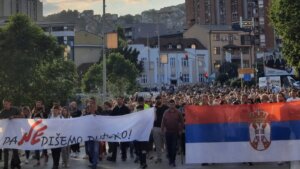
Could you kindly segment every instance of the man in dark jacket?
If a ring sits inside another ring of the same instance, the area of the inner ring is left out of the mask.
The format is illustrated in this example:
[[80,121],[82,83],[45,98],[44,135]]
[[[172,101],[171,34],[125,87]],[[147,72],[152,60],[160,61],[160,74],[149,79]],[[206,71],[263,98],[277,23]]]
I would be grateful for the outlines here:
[[[130,109],[124,104],[124,98],[122,97],[118,97],[117,100],[117,105],[113,110],[111,114],[111,116],[118,116],[125,115],[130,113]],[[112,156],[107,158],[107,160],[112,162],[116,162],[117,155],[117,151],[118,143],[110,143],[111,147],[110,147],[112,152]],[[121,145],[120,146],[122,155],[122,160],[125,161],[126,161],[127,157],[127,149],[129,146],[129,142],[123,142],[119,144]]]
[[[74,118],[81,117],[82,113],[77,107],[77,103],[74,101],[70,103],[69,106],[71,117]],[[71,145],[71,149],[73,153],[72,152],[71,157],[77,158],[79,156],[80,150],[80,145],[79,143],[77,144]]]
[[167,150],[169,159],[169,165],[175,167],[176,154],[177,142],[178,138],[182,133],[184,124],[182,115],[176,107],[175,102],[174,100],[170,100],[169,103],[169,109],[165,112],[163,117],[162,122],[161,128],[163,133],[165,133]]
[[157,98],[156,96],[155,113],[155,118],[153,132],[153,137],[156,150],[157,158],[155,162],[155,163],[159,163],[162,162],[162,151],[164,144],[164,135],[161,130],[161,126],[162,120],[164,113],[168,108],[168,106],[162,103],[161,97],[159,95]]
[[[12,107],[12,101],[9,99],[4,99],[3,102],[3,109],[0,114],[0,119],[9,119],[9,120],[17,118],[22,118],[22,116],[20,112],[17,108]],[[11,161],[11,167],[12,169],[16,168],[21,169],[20,162],[19,154],[17,149],[13,149],[12,151],[13,153]],[[8,169],[9,153],[9,149],[4,149],[4,165],[3,169]]]

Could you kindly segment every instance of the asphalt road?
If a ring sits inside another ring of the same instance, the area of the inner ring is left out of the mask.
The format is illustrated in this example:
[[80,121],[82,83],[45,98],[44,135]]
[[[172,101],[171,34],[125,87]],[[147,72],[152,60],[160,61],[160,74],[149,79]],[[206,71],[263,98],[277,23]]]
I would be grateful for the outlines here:
[[[249,166],[245,164],[216,164],[208,166],[194,165],[181,164],[180,159],[179,161],[178,159],[176,168],[179,169],[289,169],[289,164],[287,163],[280,166],[275,163],[256,163],[252,166]],[[105,160],[99,162],[98,167],[100,169],[139,169],[139,165],[134,163],[134,159],[129,158],[131,159],[126,159],[128,160],[124,162],[120,159],[118,159],[116,163],[112,163]],[[88,164],[89,166],[88,160],[84,159],[83,158],[84,154],[81,154],[79,158],[71,158],[70,161],[70,165],[69,169],[89,169]],[[22,157],[22,169],[52,169],[52,159],[50,154],[49,161],[46,165],[41,159],[42,164],[38,167],[34,167],[33,165],[35,164],[35,160],[31,159],[28,164],[24,164],[24,157]],[[149,158],[148,160],[148,169],[159,169],[174,168],[168,166],[168,162],[165,158],[162,163],[158,164],[155,164],[154,159],[150,160]],[[3,161],[1,161],[0,164],[0,168],[4,167],[3,166]],[[62,165],[60,168],[63,169]]]

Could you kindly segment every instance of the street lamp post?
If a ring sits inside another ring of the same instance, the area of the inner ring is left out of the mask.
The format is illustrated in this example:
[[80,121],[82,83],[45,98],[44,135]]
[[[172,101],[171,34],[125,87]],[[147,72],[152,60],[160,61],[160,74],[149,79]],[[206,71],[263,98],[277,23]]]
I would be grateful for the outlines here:
[[[103,51],[102,49],[103,53],[103,73],[102,71],[103,75],[103,101],[107,100],[106,99],[107,93],[107,79],[106,74],[107,76],[106,69],[107,69],[106,66],[106,62],[105,47],[104,42],[103,44]],[[102,32],[103,42],[104,40],[105,35],[104,32],[104,28],[105,14],[106,4],[106,0],[103,0],[103,8],[102,23]]]

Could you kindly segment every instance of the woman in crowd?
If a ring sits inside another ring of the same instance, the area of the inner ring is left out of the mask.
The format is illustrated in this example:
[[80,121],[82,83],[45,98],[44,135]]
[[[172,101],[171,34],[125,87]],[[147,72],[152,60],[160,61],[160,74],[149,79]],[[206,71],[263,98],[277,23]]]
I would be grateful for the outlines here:
[[[26,119],[30,119],[31,117],[31,112],[29,107],[28,106],[24,106],[23,108],[22,106],[21,112],[22,116]],[[26,156],[25,163],[26,164],[30,163],[29,162],[30,152],[31,151],[27,150],[25,152],[25,158]]]
[[[57,169],[59,168],[59,164],[61,153],[61,148],[55,148],[51,149],[53,161],[53,168],[51,169]],[[60,106],[56,105],[53,108],[52,112],[51,119],[61,119],[61,110]]]
[[[69,166],[69,162],[70,150],[70,146],[65,146],[67,147],[63,147],[61,150],[62,155],[63,167],[68,168]],[[70,118],[70,114],[69,111],[67,107],[63,107],[62,112],[62,118],[66,119]]]

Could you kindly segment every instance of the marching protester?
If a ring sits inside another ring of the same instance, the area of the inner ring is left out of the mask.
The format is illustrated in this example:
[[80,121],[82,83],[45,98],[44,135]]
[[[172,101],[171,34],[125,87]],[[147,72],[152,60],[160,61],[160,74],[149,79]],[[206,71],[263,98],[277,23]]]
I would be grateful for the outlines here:
[[[61,153],[62,148],[55,148],[51,149],[53,161],[53,168],[51,169],[57,169],[59,168],[59,164]],[[57,105],[56,104],[53,108],[52,112],[51,119],[59,119],[63,118],[61,116],[61,107]]]
[[165,132],[167,150],[169,162],[169,165],[174,167],[176,166],[175,159],[176,161],[176,156],[177,150],[176,152],[177,146],[177,142],[178,138],[181,134],[183,130],[183,124],[184,126],[183,118],[181,114],[178,109],[176,109],[175,101],[174,100],[170,100],[169,103],[169,109],[165,112],[162,120],[161,129],[164,134]]
[[[136,150],[136,152],[138,159],[140,162],[140,168],[143,169],[144,169],[148,167],[147,164],[147,149],[149,142],[141,141],[134,141],[134,146]],[[145,103],[143,97],[138,97],[136,109],[136,111],[141,111],[148,107]]]
[[[176,167],[176,155],[179,147],[184,151],[185,140],[180,137],[184,130],[184,121],[185,105],[210,106],[219,106],[226,105],[223,107],[234,105],[252,105],[261,103],[265,104],[274,103],[282,103],[300,100],[298,91],[294,89],[282,89],[278,94],[268,90],[252,88],[239,89],[227,87],[213,87],[197,85],[193,86],[184,86],[180,87],[175,91],[171,93],[162,92],[153,100],[142,97],[136,97],[136,100],[130,99],[126,105],[123,97],[119,97],[111,101],[104,102],[103,107],[97,106],[96,98],[89,98],[84,113],[86,115],[120,116],[147,109],[155,104],[154,114],[155,112],[155,118],[152,131],[153,135],[154,145],[149,144],[150,140],[144,142],[138,141],[134,141],[134,146],[131,147],[131,152],[135,151],[136,157],[135,162],[139,162],[140,168],[144,169],[152,165],[151,160],[147,159],[147,155],[149,155],[149,146],[151,150],[155,147],[156,153],[155,164],[162,164],[164,157],[163,153],[165,143],[166,145],[166,150],[165,154],[171,167]],[[39,119],[46,119],[48,116],[43,105],[42,101],[36,101],[32,113],[27,105],[22,107],[20,113],[17,108],[12,107],[12,102],[8,99],[4,99],[3,102],[4,109],[0,112],[0,119],[28,118]],[[59,148],[55,148],[51,149],[53,161],[53,169],[59,168],[60,155],[62,158],[62,167],[72,167],[69,157],[72,150],[72,157],[79,157],[80,145],[76,144],[70,146]],[[86,141],[86,153],[92,169],[96,169],[99,159],[101,160],[106,154],[106,143],[95,140]],[[54,104],[51,116],[51,119],[71,118],[77,118],[81,117],[82,113],[77,107],[76,102],[71,102],[68,106],[62,108],[56,103]],[[113,154],[107,158],[108,161],[117,162],[118,148],[120,143],[121,157],[122,161],[127,161],[127,150],[129,146],[129,142],[123,142],[119,143],[109,143],[108,152]],[[21,168],[19,156],[17,150],[13,150],[12,162],[11,165],[15,168]],[[8,169],[8,155],[9,149],[4,149],[4,169]],[[41,150],[36,150],[34,154],[37,161],[34,166],[40,166],[40,154]],[[30,151],[25,151],[25,164],[29,163]],[[48,160],[47,150],[43,150],[43,157]],[[278,162],[279,166],[287,162]],[[178,140],[181,140],[182,145],[179,145]],[[251,163],[244,163],[250,165],[254,165]],[[208,165],[206,162],[202,164]]]
[[[49,116],[45,113],[45,109],[42,103],[42,101],[38,100],[35,102],[35,106],[32,111],[31,118],[34,119],[47,119],[48,117]],[[40,150],[35,150],[35,158],[37,161],[35,165],[33,166],[40,166],[40,158],[41,158],[40,154]],[[42,155],[44,158],[45,163],[49,162],[48,161],[48,155],[47,150],[42,150]]]
[[[105,103],[104,101],[103,110],[101,114],[106,116],[110,116],[112,112],[112,104],[110,102],[106,101]],[[105,144],[101,147],[100,148],[100,152],[101,156],[103,156],[103,154],[106,154],[106,147],[105,145],[107,144]],[[108,143],[108,152],[111,153],[111,146],[110,144],[112,143]],[[100,158],[104,159],[103,158],[103,157]]]
[[[16,108],[12,106],[12,100],[8,99],[3,99],[3,109],[0,114],[0,119],[8,119],[10,120],[18,118],[22,118],[22,116],[19,110]],[[11,168],[14,169],[14,168],[21,169],[20,163],[21,163],[18,151],[19,150],[13,149],[11,150],[13,154],[12,153],[11,164]],[[4,149],[4,165],[3,169],[8,169],[9,153],[10,149]]]
[[298,101],[300,101],[300,98],[299,97],[296,89],[293,89],[290,93],[290,98],[287,99],[287,102]]
[[164,134],[161,129],[162,118],[163,118],[165,112],[169,107],[163,103],[160,96],[158,96],[156,97],[155,110],[155,118],[153,130],[153,135],[156,152],[156,156],[157,155],[155,163],[161,163],[162,161],[162,152],[164,147],[164,143],[165,137],[164,139]]
[[[118,97],[117,100],[117,104],[114,108],[111,114],[111,116],[116,116],[125,115],[130,113],[130,109],[124,104],[124,98],[122,97]],[[112,156],[107,158],[107,160],[112,162],[116,162],[117,154],[118,143],[110,143],[112,154]],[[122,142],[120,143],[121,155],[122,161],[126,161],[127,157],[127,149],[129,146],[129,142]]]
[[[63,164],[63,167],[68,168],[69,166],[69,162],[70,150],[70,146],[65,146],[67,147],[63,147],[61,151]],[[67,107],[63,107],[62,112],[62,118],[66,119],[70,118],[70,114],[69,111]]]
[[[99,158],[99,141],[95,140],[91,140],[87,141],[88,154],[89,158],[89,162],[91,163],[90,167],[93,169],[96,169],[97,167],[98,162]],[[101,115],[101,112],[98,111],[98,107],[96,101],[97,100],[93,97],[89,99],[89,108],[87,112],[87,115],[91,115],[95,116],[97,115]]]
[[[72,118],[77,118],[81,116],[82,114],[82,113],[77,107],[77,103],[74,101],[70,103],[69,106],[70,114]],[[77,158],[79,156],[80,150],[80,146],[78,142],[77,144],[75,144],[71,145],[71,148],[72,152],[70,156],[74,158]]]
[[[31,111],[29,107],[30,106],[23,106],[21,111],[21,115],[26,119],[30,119],[31,117]],[[30,152],[31,151],[27,150],[25,152],[25,159],[26,157],[25,161],[25,164],[28,164],[29,162]]]

